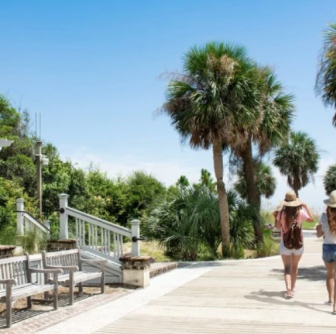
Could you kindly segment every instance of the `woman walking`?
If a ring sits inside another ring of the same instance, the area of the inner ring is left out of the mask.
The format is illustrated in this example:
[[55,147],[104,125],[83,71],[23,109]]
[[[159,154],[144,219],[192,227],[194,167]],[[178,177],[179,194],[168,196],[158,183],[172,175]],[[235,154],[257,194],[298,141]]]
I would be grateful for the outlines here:
[[281,255],[284,267],[284,273],[286,288],[285,298],[292,298],[295,291],[295,287],[298,271],[298,265],[304,251],[303,241],[302,226],[303,221],[311,222],[315,221],[309,209],[306,204],[301,202],[296,196],[295,192],[291,191],[286,193],[285,200],[280,203],[284,207],[278,214],[276,220],[276,227],[281,230],[280,256]]
[[333,306],[333,314],[336,314],[336,308],[335,304],[336,298],[335,284],[336,278],[336,189],[330,193],[329,199],[324,201],[327,206],[326,212],[321,215],[320,221],[316,228],[318,237],[324,236],[323,247],[323,259],[327,270],[326,285],[328,293],[328,304]]

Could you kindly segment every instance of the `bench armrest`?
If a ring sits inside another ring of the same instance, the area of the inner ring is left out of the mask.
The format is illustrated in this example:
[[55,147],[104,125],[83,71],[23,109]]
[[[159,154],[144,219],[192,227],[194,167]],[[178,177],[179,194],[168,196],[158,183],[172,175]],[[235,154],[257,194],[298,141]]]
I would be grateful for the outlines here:
[[106,265],[108,261],[106,260],[92,260],[82,259],[81,257],[80,261],[83,263],[84,263],[97,267],[102,270],[104,270]]
[[4,280],[0,280],[0,284],[3,284],[16,285],[17,283],[16,279],[6,279]]
[[32,272],[38,273],[53,274],[62,274],[64,270],[56,268],[54,269],[40,269],[30,268],[28,269]]
[[60,266],[46,265],[45,268],[48,269],[60,269],[70,271],[77,271],[79,270],[78,266]]

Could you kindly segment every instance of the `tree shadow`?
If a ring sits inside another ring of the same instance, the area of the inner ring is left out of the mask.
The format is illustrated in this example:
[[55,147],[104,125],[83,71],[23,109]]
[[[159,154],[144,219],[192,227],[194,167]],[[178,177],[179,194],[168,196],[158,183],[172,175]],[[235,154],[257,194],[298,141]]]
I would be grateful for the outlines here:
[[[313,267],[308,267],[300,268],[299,266],[298,275],[298,280],[303,279],[311,281],[322,281],[326,279],[326,274],[327,272],[325,266],[315,266]],[[272,272],[274,272],[283,274],[283,269],[272,269]]]

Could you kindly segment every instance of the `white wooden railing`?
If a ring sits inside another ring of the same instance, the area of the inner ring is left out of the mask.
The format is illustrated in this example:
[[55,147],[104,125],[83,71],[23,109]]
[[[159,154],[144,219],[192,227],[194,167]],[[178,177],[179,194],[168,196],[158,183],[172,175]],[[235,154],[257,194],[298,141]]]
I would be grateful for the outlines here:
[[24,209],[24,200],[22,199],[17,199],[17,231],[19,235],[23,235],[27,233],[28,232],[36,231],[39,233],[41,233],[49,235],[50,231],[50,227],[49,224],[42,224],[35,218],[27,212]]
[[128,229],[109,222],[105,220],[77,210],[68,206],[68,195],[64,194],[59,195],[60,201],[60,239],[68,239],[68,217],[74,217],[76,225],[76,237],[77,245],[82,249],[117,263],[120,263],[119,258],[124,254],[123,247],[124,237],[128,238],[132,243],[132,256],[140,256],[140,245],[139,241],[140,233],[140,220],[133,220],[131,223],[132,228]]

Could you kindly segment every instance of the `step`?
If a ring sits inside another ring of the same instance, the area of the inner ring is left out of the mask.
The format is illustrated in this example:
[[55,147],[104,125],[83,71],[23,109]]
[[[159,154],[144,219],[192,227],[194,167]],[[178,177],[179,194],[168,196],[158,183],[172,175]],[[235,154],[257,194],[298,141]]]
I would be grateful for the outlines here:
[[162,274],[175,269],[178,267],[178,263],[174,262],[156,262],[152,264],[150,268],[150,278],[152,278],[154,277]]

